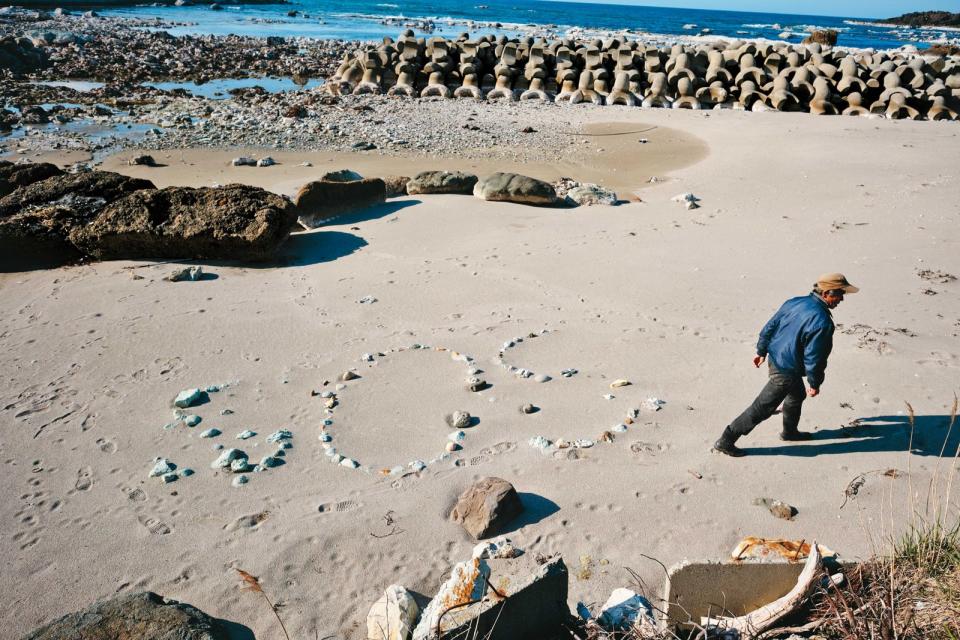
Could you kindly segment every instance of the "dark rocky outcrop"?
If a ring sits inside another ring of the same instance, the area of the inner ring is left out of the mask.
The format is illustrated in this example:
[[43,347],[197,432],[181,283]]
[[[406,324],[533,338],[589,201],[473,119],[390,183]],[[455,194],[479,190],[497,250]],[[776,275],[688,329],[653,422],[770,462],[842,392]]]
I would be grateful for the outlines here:
[[905,25],[915,27],[925,26],[956,27],[960,27],[960,13],[953,13],[946,11],[920,11],[907,13],[902,15],[881,21],[886,24]]
[[479,480],[461,494],[450,514],[450,519],[461,524],[467,532],[477,539],[486,538],[495,535],[511,520],[523,512],[523,506],[515,489],[507,480],[494,477],[486,477]]
[[69,614],[30,633],[22,640],[229,640],[228,631],[222,623],[192,606],[172,600],[167,600],[153,592],[140,592],[99,602],[82,611]]
[[534,178],[517,174],[497,172],[491,175],[476,184],[473,190],[474,195],[487,201],[499,201],[542,206],[550,206],[556,204],[558,200],[557,193],[551,184]]
[[169,187],[163,189],[137,192],[105,206],[89,225],[73,230],[69,238],[82,252],[99,259],[142,259],[146,258],[213,259],[259,261],[271,259],[280,245],[286,240],[296,221],[294,206],[285,198],[256,187],[233,184],[221,187],[203,188]]
[[35,163],[17,164],[6,161],[0,161],[0,197],[8,195],[18,188],[55,176],[63,174],[62,170],[50,163]]
[[0,71],[6,71],[16,75],[32,72],[44,68],[48,63],[48,54],[41,48],[35,47],[33,43],[29,38],[23,37],[17,38],[11,35],[0,36]]
[[460,172],[434,171],[428,171],[419,173],[407,183],[407,191],[408,195],[425,194],[470,194],[478,180],[477,176]]
[[308,229],[315,228],[340,215],[353,211],[364,209],[384,202],[386,195],[386,189],[384,181],[378,178],[370,179],[361,179],[351,180],[321,180],[308,183],[299,190],[294,200],[300,225]]
[[31,207],[47,206],[66,197],[100,199],[105,204],[136,191],[156,188],[151,181],[142,179],[133,178],[116,173],[103,171],[93,171],[82,173],[57,175],[22,187],[5,196],[0,199],[0,221]]
[[[72,262],[82,257],[82,253],[68,240],[71,233],[89,223],[110,202],[135,191],[153,189],[154,185],[146,180],[130,178],[116,173],[98,171],[78,174],[60,174],[22,186],[0,199],[0,271],[13,271],[52,267]],[[57,168],[50,165],[33,165],[33,169],[28,173],[12,172],[12,180],[26,181]]]

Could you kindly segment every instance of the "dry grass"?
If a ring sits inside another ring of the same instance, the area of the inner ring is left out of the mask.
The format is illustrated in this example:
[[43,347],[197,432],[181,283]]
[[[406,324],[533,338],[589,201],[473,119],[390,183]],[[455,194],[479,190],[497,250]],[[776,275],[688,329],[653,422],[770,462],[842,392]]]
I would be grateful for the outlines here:
[[263,589],[258,578],[241,569],[235,569],[241,578],[241,590],[248,591],[260,594],[266,602],[280,625],[286,640],[290,640],[289,635],[275,605],[273,603]]
[[[948,451],[958,412],[958,400],[955,396],[944,441],[921,508],[915,502],[916,495],[911,477],[909,527],[903,534],[889,539],[881,553],[846,572],[846,581],[841,587],[822,590],[815,596],[812,617],[820,623],[818,633],[829,638],[852,640],[865,638],[883,640],[960,640],[960,518],[953,506],[953,491],[960,450]],[[908,402],[907,407],[911,430],[911,449],[914,438],[915,416],[913,408]]]

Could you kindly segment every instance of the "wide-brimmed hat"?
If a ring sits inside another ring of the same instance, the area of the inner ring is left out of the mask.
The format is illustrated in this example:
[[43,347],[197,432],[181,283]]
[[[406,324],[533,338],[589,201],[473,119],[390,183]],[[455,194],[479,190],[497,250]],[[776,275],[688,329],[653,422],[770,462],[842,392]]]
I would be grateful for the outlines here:
[[841,273],[828,273],[820,276],[817,281],[817,286],[821,291],[842,290],[846,293],[851,294],[859,292],[859,288],[849,283],[845,276]]

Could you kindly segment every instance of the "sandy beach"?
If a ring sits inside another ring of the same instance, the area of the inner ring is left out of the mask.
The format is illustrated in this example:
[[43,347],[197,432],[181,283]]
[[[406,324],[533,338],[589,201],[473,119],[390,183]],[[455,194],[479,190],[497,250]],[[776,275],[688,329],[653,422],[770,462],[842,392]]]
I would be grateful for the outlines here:
[[[820,541],[848,560],[868,556],[889,536],[908,526],[911,501],[923,501],[931,476],[956,461],[938,461],[960,370],[960,283],[930,274],[957,274],[960,139],[955,123],[812,117],[806,114],[575,108],[582,138],[557,154],[557,163],[504,163],[442,156],[269,150],[279,164],[267,168],[229,167],[230,157],[267,153],[256,149],[155,151],[158,168],[127,166],[130,150],[108,157],[100,168],[151,179],[157,186],[247,183],[288,195],[329,169],[350,168],[366,176],[409,175],[423,169],[508,170],[551,181],[561,176],[606,184],[627,201],[619,206],[545,209],[452,195],[406,196],[291,237],[275,265],[202,264],[207,280],[167,283],[170,263],[115,261],[0,275],[0,450],[0,518],[7,579],[0,582],[2,636],[18,638],[43,622],[118,593],[151,589],[248,628],[259,638],[278,638],[276,618],[251,594],[240,591],[235,567],[259,576],[294,638],[364,638],[366,611],[390,583],[429,596],[475,544],[447,515],[458,494],[481,476],[499,476],[515,484],[527,511],[507,535],[529,554],[561,553],[571,570],[569,605],[601,603],[613,588],[632,584],[627,567],[657,588],[666,566],[688,559],[723,560],[745,535]],[[822,394],[805,402],[801,427],[817,433],[810,443],[781,443],[775,417],[741,442],[751,455],[737,460],[709,452],[720,430],[754,398],[767,377],[751,365],[757,331],[785,299],[808,292],[817,274],[840,270],[863,290],[836,309],[837,335]],[[254,460],[274,451],[264,438],[279,428],[294,433],[284,464],[234,488],[230,475],[211,469],[216,444],[244,448]],[[376,471],[440,456],[450,431],[443,417],[458,409],[475,416],[460,451],[423,469],[385,476]],[[633,410],[640,415],[610,442],[544,454],[527,443],[531,438],[597,439]],[[223,384],[197,409],[201,424],[168,428],[178,391]],[[366,473],[330,463],[318,438],[325,419],[337,450],[375,471]],[[196,472],[168,485],[147,475],[158,455]],[[504,352],[503,361],[553,378],[544,384],[512,375],[497,363],[498,351],[517,336],[526,338]],[[471,355],[491,387],[477,394],[465,389],[468,366],[450,352]],[[780,499],[798,508],[794,521],[778,520],[754,500]],[[350,368],[360,375],[343,386],[331,414],[320,394]],[[688,210],[670,199],[687,191],[700,198],[700,209]],[[867,483],[842,507],[846,487],[860,473]],[[912,455],[906,403],[917,413]],[[211,427],[223,435],[200,438]]]

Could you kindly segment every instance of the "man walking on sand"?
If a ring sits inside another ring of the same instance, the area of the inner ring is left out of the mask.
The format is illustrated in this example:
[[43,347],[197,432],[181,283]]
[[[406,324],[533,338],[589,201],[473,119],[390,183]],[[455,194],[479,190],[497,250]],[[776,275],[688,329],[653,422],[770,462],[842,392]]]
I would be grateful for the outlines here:
[[[737,439],[748,434],[761,422],[772,416],[782,401],[783,428],[779,438],[788,441],[810,440],[813,434],[798,430],[802,404],[806,397],[818,396],[831,350],[834,325],[830,311],[838,306],[846,294],[856,293],[859,289],[849,283],[843,274],[831,273],[820,277],[809,295],[797,297],[787,300],[761,330],[753,363],[758,368],[769,358],[769,380],[752,404],[726,428],[713,447],[715,451],[734,457],[742,457],[747,453],[736,446]],[[805,375],[809,388],[805,388],[803,381]]]

